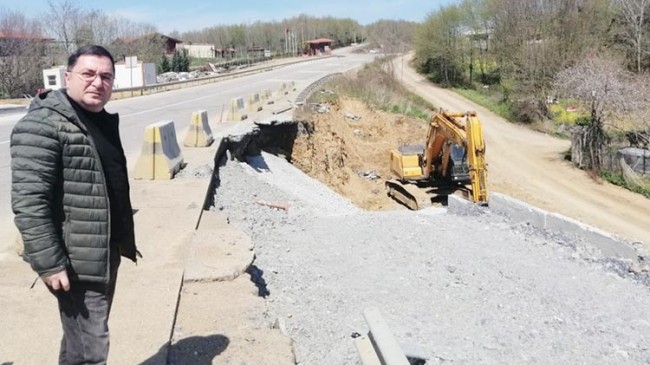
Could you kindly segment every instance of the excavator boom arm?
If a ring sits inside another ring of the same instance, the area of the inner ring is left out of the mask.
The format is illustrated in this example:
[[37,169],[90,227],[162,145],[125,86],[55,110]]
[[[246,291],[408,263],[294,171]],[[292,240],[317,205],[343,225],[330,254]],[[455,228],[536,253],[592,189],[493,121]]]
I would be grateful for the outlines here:
[[485,145],[481,123],[475,115],[468,115],[466,126],[467,153],[472,189],[472,199],[474,203],[487,204],[488,200],[487,175],[487,165],[485,153]]

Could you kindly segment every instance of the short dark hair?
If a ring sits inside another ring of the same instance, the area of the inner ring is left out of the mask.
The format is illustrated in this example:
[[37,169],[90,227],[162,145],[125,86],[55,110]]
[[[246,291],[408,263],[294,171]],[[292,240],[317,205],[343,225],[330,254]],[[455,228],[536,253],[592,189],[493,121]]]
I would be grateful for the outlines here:
[[109,58],[113,67],[113,71],[115,71],[115,62],[113,57],[110,52],[103,47],[98,45],[88,45],[80,48],[75,52],[69,56],[67,70],[71,71],[76,64],[80,56],[86,55],[90,55],[101,56]]

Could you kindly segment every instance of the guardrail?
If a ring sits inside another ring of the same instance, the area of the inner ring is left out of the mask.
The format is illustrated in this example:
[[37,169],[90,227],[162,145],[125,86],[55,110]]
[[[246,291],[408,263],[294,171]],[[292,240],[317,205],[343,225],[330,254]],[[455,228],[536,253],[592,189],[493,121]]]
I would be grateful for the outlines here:
[[308,86],[296,97],[295,102],[296,105],[303,105],[308,97],[314,92],[314,90],[321,86],[330,79],[337,76],[342,75],[342,73],[332,73],[334,74],[329,74],[325,76],[314,82]]
[[[257,73],[264,72],[291,65],[316,60],[313,58],[307,58],[298,60],[274,65],[265,65],[253,66],[246,69],[231,72],[224,74],[217,75],[201,78],[163,83],[141,87],[127,88],[117,89],[113,90],[112,100],[116,100],[139,96],[148,95],[172,90],[176,90],[189,87],[193,87],[227,80]],[[317,59],[326,59],[334,56],[324,56]]]

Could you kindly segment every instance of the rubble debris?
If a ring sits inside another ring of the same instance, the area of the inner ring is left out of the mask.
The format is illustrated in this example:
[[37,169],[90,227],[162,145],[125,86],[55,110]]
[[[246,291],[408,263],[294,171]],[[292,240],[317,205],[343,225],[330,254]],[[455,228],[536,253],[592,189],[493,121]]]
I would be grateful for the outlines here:
[[208,164],[204,164],[190,169],[183,169],[177,173],[176,178],[193,178],[202,179],[209,178],[213,175],[213,170],[212,166]]
[[374,181],[380,178],[380,176],[374,171],[361,171],[357,172],[358,175],[359,176],[368,180],[373,181]]
[[289,207],[287,203],[269,202],[267,202],[262,200],[258,200],[254,202],[260,205],[267,206],[274,209],[288,211]]
[[323,103],[314,103],[316,104],[311,104],[312,108],[312,110],[320,114],[330,113],[330,108],[329,104]]
[[[161,74],[157,76],[157,83],[163,83],[201,78],[206,77],[218,75],[221,72],[205,71],[179,72],[174,72],[170,71]],[[217,70],[222,70],[224,69],[217,68]]]
[[344,112],[344,116],[345,118],[353,121],[357,121],[361,119],[361,117],[353,114],[352,113]]

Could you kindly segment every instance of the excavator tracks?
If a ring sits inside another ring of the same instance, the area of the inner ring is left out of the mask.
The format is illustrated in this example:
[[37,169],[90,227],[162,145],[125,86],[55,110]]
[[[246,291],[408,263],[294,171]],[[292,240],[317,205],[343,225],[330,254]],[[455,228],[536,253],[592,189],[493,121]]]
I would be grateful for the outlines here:
[[408,183],[404,184],[397,180],[389,180],[385,182],[385,184],[388,191],[388,195],[400,203],[412,210],[419,210],[431,206],[431,198],[424,189],[419,188],[417,185]]

